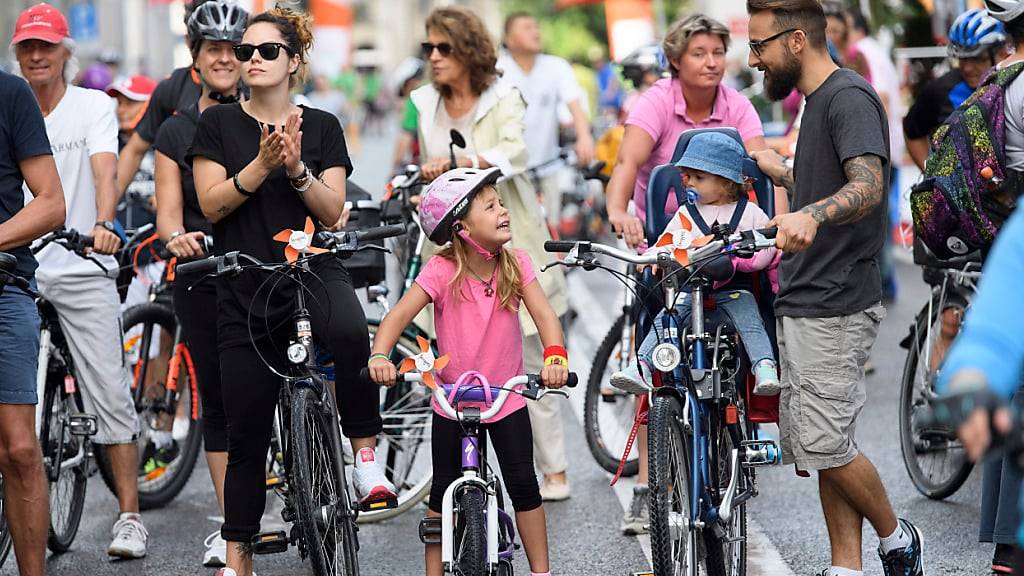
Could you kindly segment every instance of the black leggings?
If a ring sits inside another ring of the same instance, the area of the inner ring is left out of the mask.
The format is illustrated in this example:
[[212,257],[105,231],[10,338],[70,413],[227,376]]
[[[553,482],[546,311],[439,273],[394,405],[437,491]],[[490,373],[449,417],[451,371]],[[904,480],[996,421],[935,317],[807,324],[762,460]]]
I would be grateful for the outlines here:
[[[488,435],[495,448],[502,475],[502,482],[515,510],[522,513],[541,507],[542,502],[534,466],[532,431],[528,410],[524,407],[493,423],[481,425],[480,444],[480,453],[486,453]],[[434,413],[432,425],[432,438],[433,478],[428,508],[437,514],[441,512],[444,492],[450,484],[462,475],[461,452],[462,429],[459,423]]]
[[[225,521],[220,531],[227,541],[248,542],[258,533],[265,504],[265,473],[274,413],[282,380],[265,366],[252,345],[230,346],[221,351],[220,360],[228,428],[228,462],[225,486]],[[379,388],[374,384],[362,382],[358,375],[369,357],[369,339],[365,315],[346,273],[306,285],[311,292],[307,300],[314,335],[335,357],[338,406],[343,432],[350,438],[375,437],[382,429],[379,407]],[[258,341],[260,352],[279,371],[285,371],[284,352],[294,325],[289,321],[270,337]]]
[[227,422],[221,390],[221,374],[217,343],[217,298],[216,287],[213,282],[205,282],[195,285],[192,290],[187,289],[198,279],[194,278],[179,278],[173,285],[173,299],[175,315],[180,324],[191,355],[197,378],[202,410],[202,428],[205,450],[209,452],[227,452]]

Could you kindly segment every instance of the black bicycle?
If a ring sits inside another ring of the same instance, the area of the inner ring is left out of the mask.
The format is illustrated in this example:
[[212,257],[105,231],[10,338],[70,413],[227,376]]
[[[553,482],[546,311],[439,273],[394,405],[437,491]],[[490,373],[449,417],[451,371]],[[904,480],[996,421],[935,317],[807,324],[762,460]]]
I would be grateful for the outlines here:
[[296,285],[292,324],[294,331],[286,351],[288,370],[281,375],[283,380],[278,401],[278,436],[282,477],[275,487],[284,500],[283,520],[293,524],[290,535],[282,531],[257,534],[253,541],[253,551],[258,554],[281,553],[293,544],[297,546],[302,557],[309,557],[315,574],[325,576],[358,574],[357,506],[353,505],[345,473],[338,414],[333,394],[316,362],[316,354],[310,314],[306,306],[305,279],[311,274],[310,263],[316,258],[346,256],[363,249],[381,249],[372,245],[359,246],[370,241],[405,234],[405,226],[384,226],[362,231],[332,233],[322,232],[317,237],[328,252],[320,254],[308,253],[312,243],[311,224],[307,224],[307,231],[293,231],[288,245],[299,254],[292,262],[266,264],[250,256],[236,252],[179,265],[177,273],[201,278],[230,277],[253,271],[260,271],[288,279]]

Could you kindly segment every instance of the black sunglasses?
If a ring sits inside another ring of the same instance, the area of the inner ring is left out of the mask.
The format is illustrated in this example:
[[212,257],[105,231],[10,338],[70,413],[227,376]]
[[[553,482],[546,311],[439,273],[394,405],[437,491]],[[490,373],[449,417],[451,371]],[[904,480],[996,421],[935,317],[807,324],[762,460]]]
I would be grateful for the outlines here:
[[421,45],[421,49],[424,57],[429,58],[433,53],[435,49],[439,52],[442,57],[447,57],[451,55],[453,51],[452,45],[448,43],[443,43],[433,44],[429,42],[423,42]]
[[245,62],[250,61],[256,51],[258,51],[262,59],[266,61],[271,61],[277,59],[282,49],[290,56],[293,55],[293,51],[286,45],[280,43],[268,42],[256,46],[249,44],[239,44],[233,46],[234,53],[237,59],[241,62]]
[[767,44],[784,35],[797,31],[803,31],[798,28],[791,28],[780,32],[762,40],[752,41],[748,42],[748,45],[751,51],[755,56],[760,57],[763,49]]

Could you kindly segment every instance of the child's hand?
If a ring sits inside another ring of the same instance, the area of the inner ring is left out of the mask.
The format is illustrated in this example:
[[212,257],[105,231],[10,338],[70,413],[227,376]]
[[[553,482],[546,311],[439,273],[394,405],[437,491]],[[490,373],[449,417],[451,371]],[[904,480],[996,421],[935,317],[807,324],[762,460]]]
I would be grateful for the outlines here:
[[382,358],[375,358],[368,367],[371,378],[375,383],[389,387],[396,385],[397,371],[393,363],[386,359]]
[[557,389],[563,387],[567,382],[569,372],[566,366],[559,364],[551,364],[543,368],[541,374],[542,381],[545,387]]

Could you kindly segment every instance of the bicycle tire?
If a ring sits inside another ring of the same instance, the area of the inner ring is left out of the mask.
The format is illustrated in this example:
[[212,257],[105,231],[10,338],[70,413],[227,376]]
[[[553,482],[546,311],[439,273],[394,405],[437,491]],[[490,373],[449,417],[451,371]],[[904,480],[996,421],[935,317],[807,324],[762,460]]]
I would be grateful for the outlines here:
[[[179,393],[179,402],[186,401],[188,429],[179,445],[179,456],[166,468],[166,472],[154,477],[144,474],[139,474],[139,503],[141,511],[162,508],[174,500],[187,484],[194,470],[202,445],[202,420],[193,417],[200,414],[198,383],[193,381],[189,371],[183,364],[178,381],[179,390],[187,389],[189,394]],[[135,343],[126,336],[132,334],[136,326],[142,325],[144,331],[146,325],[156,326],[170,334],[174,334],[177,323],[172,309],[160,303],[145,303],[130,308],[122,315],[127,349]],[[139,456],[141,460],[148,439],[147,433],[151,428],[151,424],[158,414],[149,409],[153,406],[136,401],[136,408],[140,410],[139,419],[142,432],[139,436]],[[97,466],[104,483],[116,497],[116,486],[104,446],[97,446],[95,452]],[[136,364],[152,362],[148,354],[138,354]],[[159,383],[158,393],[162,394],[166,380],[165,376]],[[134,383],[137,398],[146,392],[139,392],[140,383]],[[133,377],[140,372],[132,370]]]
[[[584,427],[587,444],[592,455],[600,467],[613,475],[618,470],[624,446],[635,417],[636,397],[617,390],[611,391],[611,396],[607,396],[607,369],[613,362],[617,362],[616,370],[624,367],[633,353],[631,349],[623,362],[619,348],[623,340],[622,333],[626,325],[627,313],[623,312],[616,320],[602,341],[595,354],[588,379],[584,402]],[[602,434],[602,420],[607,422],[614,421],[621,425],[622,447],[616,453],[618,442],[610,443],[611,430],[606,430]],[[637,455],[627,460],[621,476],[628,477],[635,476],[639,469],[639,456],[637,450]],[[611,408],[609,404],[615,405],[615,409]],[[602,419],[602,414],[608,417]]]
[[[399,503],[396,508],[359,513],[358,523],[373,523],[396,517],[412,509],[429,495],[432,478],[430,438],[415,438],[417,426],[429,435],[433,414],[428,390],[415,384],[403,383],[390,388],[382,388],[381,416],[384,423],[382,433],[379,438],[378,451],[385,465],[385,473],[396,488]],[[413,336],[402,334],[393,351],[391,359],[397,364],[403,359],[419,353],[419,347]],[[375,320],[368,324],[371,342],[379,326]],[[409,460],[402,460],[409,454],[413,454]]]
[[[47,546],[53,553],[60,554],[69,550],[77,534],[84,508],[88,476],[88,440],[70,434],[68,427],[70,414],[82,411],[82,402],[78,393],[68,394],[64,392],[64,377],[67,372],[49,372],[45,389],[40,438],[43,457],[47,465],[47,477],[49,485],[49,524]],[[64,459],[81,453],[83,458],[76,466],[63,468]],[[55,463],[59,470],[56,480],[50,479],[50,469]]]
[[4,565],[12,548],[12,541],[8,525],[6,519],[6,505],[2,475],[0,475],[0,569]]
[[487,523],[485,509],[486,499],[481,489],[477,486],[465,486],[457,497],[458,508],[456,522],[455,545],[455,555],[453,559],[455,566],[455,574],[462,576],[488,576],[490,572],[489,567],[487,543]]
[[[905,467],[915,488],[923,495],[934,500],[942,500],[955,493],[967,480],[974,467],[960,446],[960,457],[954,455],[949,466],[942,466],[952,472],[938,479],[930,478],[921,463],[925,455],[918,451],[929,450],[933,453],[949,451],[959,444],[950,431],[948,439],[939,438],[930,440],[918,437],[914,430],[914,410],[927,403],[927,399],[916,394],[920,385],[929,386],[934,383],[935,375],[929,374],[927,366],[922,366],[921,350],[933,350],[930,335],[935,335],[935,326],[945,311],[954,308],[966,310],[968,302],[962,295],[954,291],[948,294],[944,303],[940,294],[933,294],[931,301],[924,306],[915,323],[902,374],[899,410],[900,448]],[[924,369],[923,382],[918,380],[918,371]],[[940,449],[945,441],[945,450]],[[940,448],[933,451],[933,445]]]
[[[698,568],[702,555],[698,544],[697,531],[672,527],[674,519],[688,521],[690,513],[690,473],[689,436],[682,428],[682,410],[676,396],[664,395],[653,399],[649,417],[648,433],[649,451],[650,536],[653,572],[659,576],[670,576],[696,574],[696,569],[690,572],[688,568]],[[673,530],[682,534],[678,541],[673,538]]]
[[291,454],[292,460],[289,492],[294,498],[297,514],[296,523],[299,527],[303,538],[303,551],[309,557],[315,576],[358,576],[357,544],[354,535],[355,530],[351,507],[348,503],[341,449],[339,441],[340,431],[332,434],[330,426],[338,427],[331,422],[333,411],[324,407],[316,391],[307,387],[299,387],[293,392],[291,410]]

